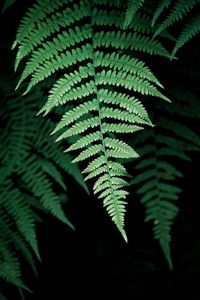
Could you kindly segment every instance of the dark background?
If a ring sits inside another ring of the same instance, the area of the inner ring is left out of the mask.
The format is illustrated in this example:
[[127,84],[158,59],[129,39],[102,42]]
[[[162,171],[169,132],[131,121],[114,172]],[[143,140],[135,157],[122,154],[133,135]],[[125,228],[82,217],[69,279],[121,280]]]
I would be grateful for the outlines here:
[[[150,223],[144,223],[144,209],[137,198],[131,190],[128,200],[126,219],[126,228],[129,241],[126,245],[102,207],[101,202],[93,197],[87,195],[71,178],[67,178],[68,194],[68,201],[63,206],[65,212],[76,228],[75,233],[52,216],[45,216],[43,223],[38,226],[38,237],[42,262],[37,264],[38,268],[38,279],[36,279],[29,268],[24,264],[24,278],[27,284],[33,290],[34,295],[26,294],[26,300],[41,299],[96,299],[148,299],[172,299],[177,296],[192,300],[200,299],[200,245],[199,190],[199,172],[200,166],[199,153],[192,154],[192,161],[188,163],[183,163],[182,168],[185,176],[181,180],[182,193],[178,204],[180,211],[172,230],[172,257],[174,265],[173,271],[169,271],[168,266],[157,241],[154,241]],[[18,23],[26,8],[19,0],[18,12],[13,7],[6,14],[1,16],[1,52],[5,54],[5,48],[14,38]],[[9,288],[7,292],[11,299],[17,299],[16,289]],[[8,69],[10,55],[8,50],[7,55]],[[27,1],[27,5],[32,1]]]

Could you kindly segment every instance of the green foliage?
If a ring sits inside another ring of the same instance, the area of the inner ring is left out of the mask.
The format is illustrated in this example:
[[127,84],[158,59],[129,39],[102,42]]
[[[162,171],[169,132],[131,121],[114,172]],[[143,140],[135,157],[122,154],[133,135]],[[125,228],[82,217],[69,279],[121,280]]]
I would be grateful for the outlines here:
[[71,165],[71,158],[69,154],[64,154],[62,146],[54,143],[48,136],[49,131],[53,128],[53,124],[50,120],[46,122],[42,119],[35,117],[36,110],[38,103],[38,99],[45,98],[40,87],[21,101],[20,94],[14,92],[14,84],[10,79],[2,78],[0,82],[1,88],[2,105],[0,114],[2,124],[6,124],[1,129],[0,141],[2,148],[0,155],[0,238],[1,255],[0,256],[0,278],[4,279],[20,288],[28,290],[22,281],[21,276],[20,263],[18,259],[18,253],[21,253],[24,258],[36,273],[34,262],[34,254],[40,260],[36,234],[36,224],[40,219],[37,212],[42,211],[49,212],[72,228],[74,227],[64,214],[61,205],[59,197],[54,190],[53,186],[53,182],[57,183],[61,189],[66,190],[66,186],[61,173],[62,170],[72,175],[79,184],[87,191],[87,187],[83,181],[82,176],[78,168],[75,164]]
[[[200,1],[166,0],[156,1],[132,0],[124,2],[119,0],[82,0],[78,1],[68,0],[36,0],[21,20],[12,48],[16,50],[15,70],[22,66],[23,70],[16,86],[19,91],[14,92],[14,83],[1,77],[2,103],[0,114],[2,125],[6,124],[1,130],[0,141],[2,148],[0,158],[0,278],[17,286],[19,290],[28,289],[23,282],[20,266],[20,252],[35,272],[34,257],[40,258],[37,244],[36,225],[40,218],[41,211],[49,212],[72,228],[74,227],[63,212],[56,187],[66,191],[65,173],[69,173],[88,194],[88,188],[83,180],[94,180],[93,193],[98,196],[123,237],[127,241],[124,221],[126,201],[128,195],[127,186],[133,185],[142,205],[146,208],[146,221],[153,221],[154,237],[159,241],[171,268],[172,262],[170,250],[171,228],[178,211],[176,201],[181,191],[177,183],[183,174],[175,164],[173,159],[190,160],[189,150],[199,150],[200,142],[199,136],[185,124],[185,117],[198,117],[197,100],[195,94],[174,85],[170,90],[166,83],[167,90],[163,93],[163,86],[155,73],[153,64],[163,66],[165,62],[171,63],[169,59],[193,37],[199,33],[200,25],[198,10]],[[136,174],[129,184],[130,177],[123,163],[133,161]],[[154,98],[158,100],[150,114],[146,109],[145,101]],[[188,17],[190,18],[183,26],[175,26]],[[4,10],[15,1],[5,1]],[[48,98],[42,89],[42,85],[48,90]],[[168,44],[173,46],[172,54],[168,51]],[[42,118],[40,114],[48,115],[48,119]],[[81,163],[82,175],[77,164]],[[76,154],[73,157],[68,153],[72,151]],[[194,99],[195,109],[191,104]],[[181,33],[175,38],[179,29]],[[0,293],[0,299],[5,297]],[[194,76],[199,76],[197,71]]]

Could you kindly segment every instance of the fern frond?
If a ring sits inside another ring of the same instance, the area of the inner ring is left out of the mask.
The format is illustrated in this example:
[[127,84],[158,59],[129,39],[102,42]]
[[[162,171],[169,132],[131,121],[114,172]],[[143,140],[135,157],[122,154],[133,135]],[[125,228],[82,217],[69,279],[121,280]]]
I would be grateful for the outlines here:
[[[19,190],[15,189],[11,189],[11,187],[12,183],[8,181],[6,186],[4,186],[4,191],[1,191],[1,195],[2,199],[1,203],[5,208],[10,215],[12,216],[15,221],[20,233],[23,235],[24,239],[28,242],[38,258],[40,259],[37,242],[35,228],[35,221],[32,215],[32,212],[30,208],[26,202],[24,198],[24,196]],[[12,201],[8,200],[12,199]]]
[[71,155],[67,153],[65,155],[63,152],[64,148],[59,145],[60,144],[55,144],[52,139],[44,139],[44,135],[45,137],[51,130],[49,129],[53,129],[54,123],[50,122],[50,119],[49,122],[43,122],[39,124],[41,132],[41,136],[38,135],[34,140],[34,144],[41,156],[45,155],[46,159],[47,159],[53,162],[55,167],[56,166],[58,167],[62,170],[73,177],[73,179],[77,181],[80,186],[89,194],[89,191],[87,186],[84,181],[79,168],[77,164],[73,163],[72,165],[72,159]]
[[[82,1],[78,4],[73,4],[69,1],[59,3],[59,14],[57,4],[51,4],[45,16],[43,3],[38,1],[34,8],[30,9],[24,18],[18,32],[14,46],[18,45],[16,64],[18,65],[22,58],[29,57],[17,87],[26,80],[30,79],[25,94],[39,82],[55,74],[59,71],[61,75],[57,77],[55,83],[50,91],[48,99],[39,112],[45,115],[57,107],[62,106],[66,112],[60,114],[61,119],[51,134],[59,133],[56,141],[75,139],[65,152],[79,150],[73,162],[89,161],[83,172],[86,176],[85,180],[93,178],[103,185],[95,185],[95,190],[103,200],[108,212],[125,239],[124,224],[125,200],[127,192],[122,189],[127,185],[125,180],[119,177],[125,175],[125,169],[115,161],[119,158],[137,158],[138,154],[126,143],[116,137],[117,133],[131,133],[142,129],[144,125],[152,125],[147,113],[139,98],[139,95],[149,95],[166,100],[170,100],[159,90],[162,86],[156,77],[149,69],[144,62],[136,58],[131,54],[131,50],[169,57],[168,51],[155,39],[151,39],[149,28],[145,25],[145,21],[148,17],[137,15],[137,21],[131,23],[129,28],[137,28],[129,33],[123,30],[123,18],[118,18],[119,14],[120,2],[103,0],[97,0],[91,5]],[[39,172],[39,165],[35,165],[26,176],[26,183],[36,197],[40,196],[43,202],[42,188],[46,190],[46,194],[52,201],[55,197],[47,184],[46,174]],[[34,184],[32,178],[37,169],[38,175],[38,182]],[[71,16],[68,21],[61,18],[68,12]],[[23,32],[30,18],[30,24],[26,34]],[[50,29],[42,30],[47,22]],[[49,200],[47,209],[51,210]],[[40,15],[36,15],[41,7]],[[30,41],[34,36],[36,41]],[[108,14],[112,13],[112,20]],[[100,19],[103,13],[105,18]]]
[[18,287],[19,288],[24,289],[28,291],[30,291],[23,283],[21,279],[20,266],[19,262],[16,258],[11,250],[3,248],[1,248],[0,270],[0,278],[1,278],[9,283],[10,283]]
[[157,20],[165,9],[166,7],[167,9],[170,5],[172,1],[173,0],[161,0],[160,2],[159,0],[159,5],[157,7],[155,12],[154,13],[152,20],[152,26],[154,26]]
[[[193,150],[199,150],[200,144],[200,139],[199,135],[189,128],[188,127],[178,123],[174,121],[168,120],[164,118],[160,118],[160,123],[161,121],[160,127],[166,130],[173,132],[173,134],[179,139],[180,145],[182,141],[183,142],[190,143],[190,149]],[[177,142],[177,147],[179,144],[177,140]]]
[[42,161],[41,165],[42,169],[56,181],[64,190],[66,190],[66,186],[60,173],[57,169],[55,165],[52,162],[42,159]]
[[[146,208],[146,216],[145,221],[154,221],[153,225],[154,237],[159,240],[161,246],[169,264],[170,268],[172,268],[172,263],[170,251],[170,244],[171,238],[170,231],[173,220],[177,214],[178,208],[171,202],[177,199],[181,190],[174,185],[172,180],[174,180],[177,176],[181,176],[181,173],[170,163],[165,163],[165,158],[168,154],[165,150],[164,154],[160,153],[161,146],[159,137],[155,136],[156,139],[154,147],[142,146],[138,150],[144,159],[135,167],[141,171],[131,182],[130,184],[139,185],[137,192],[140,197],[140,201]],[[150,144],[150,140],[148,139],[144,142]],[[143,156],[142,153],[146,153]]]
[[0,251],[0,267],[1,265],[0,272],[0,278],[20,288],[27,290],[29,290],[23,282],[22,282],[20,266],[19,260],[14,251],[13,246],[15,246],[14,242],[13,244],[12,233],[11,229],[13,226],[13,222],[10,222],[10,218],[6,215],[2,209],[2,205],[1,207],[0,216]]
[[[181,116],[194,118],[195,114],[192,114],[192,108],[194,111],[194,96],[190,93],[186,94],[179,89],[175,92],[174,86],[171,92],[175,98],[173,107],[167,103],[159,104],[156,116],[157,126],[135,138],[135,146],[142,159],[140,162],[135,165],[136,175],[130,182],[137,190],[141,203],[146,207],[146,221],[152,221],[153,225],[154,237],[159,240],[161,247],[171,269],[172,263],[170,251],[171,233],[171,229],[174,219],[178,212],[178,208],[175,201],[178,200],[181,190],[177,185],[177,179],[184,175],[174,164],[173,158],[189,161],[190,157],[189,152],[193,150],[199,150],[200,140],[200,136],[188,127],[181,124]],[[191,113],[187,116],[186,112],[182,114],[181,107],[185,107],[189,111]],[[167,117],[160,117],[161,113]],[[172,120],[178,118],[179,122]]]
[[174,4],[166,18],[158,27],[155,31],[154,37],[155,36],[156,36],[166,29],[170,26],[171,26],[176,22],[180,20],[185,16],[195,7],[198,2],[198,0],[190,0],[186,1],[182,0],[179,0],[174,3]]
[[127,28],[130,24],[135,15],[139,8],[143,5],[144,1],[145,0],[129,0],[128,2],[125,18],[123,26],[125,28]]
[[[53,142],[48,136],[54,125],[52,121],[45,122],[34,117],[39,100],[45,97],[40,87],[21,101],[21,95],[14,93],[14,82],[8,79],[0,80],[1,94],[3,96],[0,114],[2,122],[5,124],[5,128],[1,128],[0,141],[2,148],[0,155],[1,164],[0,170],[0,247],[2,247],[0,253],[0,277],[5,280],[15,285],[19,288],[24,288],[28,289],[22,281],[20,267],[20,262],[18,258],[19,253],[29,264],[36,275],[36,271],[34,261],[35,256],[39,257],[35,227],[40,219],[37,214],[38,209],[51,213],[71,227],[74,227],[64,214],[62,210],[59,196],[54,192],[53,183],[60,185],[60,188],[65,189],[67,182],[63,180],[62,170],[71,175],[88,193],[88,189],[77,165],[71,164],[72,158],[69,154],[63,154],[64,148],[60,145]],[[3,251],[7,253],[1,258]]]
[[192,38],[200,32],[200,15],[197,15],[194,17],[186,23],[182,30],[182,31],[177,40],[174,48],[172,52],[172,56],[174,56],[178,50]]

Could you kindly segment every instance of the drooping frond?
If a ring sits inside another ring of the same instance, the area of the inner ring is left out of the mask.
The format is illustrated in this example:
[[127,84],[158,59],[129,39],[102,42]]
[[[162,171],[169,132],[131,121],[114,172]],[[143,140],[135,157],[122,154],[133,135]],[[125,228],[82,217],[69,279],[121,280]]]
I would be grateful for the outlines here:
[[[62,106],[65,112],[52,133],[58,134],[57,141],[74,138],[74,142],[66,151],[76,151],[77,155],[73,162],[82,162],[89,161],[84,170],[87,179],[93,178],[97,180],[94,186],[94,192],[99,193],[109,214],[126,240],[124,228],[125,198],[128,193],[123,189],[128,183],[120,177],[126,174],[125,170],[121,164],[117,163],[118,158],[137,158],[138,154],[130,146],[114,135],[129,133],[142,129],[144,125],[152,125],[147,113],[140,100],[140,95],[149,95],[167,100],[160,90],[162,86],[143,61],[134,56],[139,52],[169,57],[169,53],[158,40],[152,38],[142,17],[136,16],[129,25],[130,33],[123,29],[124,20],[120,10],[120,1],[97,0],[92,3],[88,1],[79,1],[75,4],[71,1],[37,1],[33,8],[29,9],[20,26],[13,47],[17,47],[16,68],[22,59],[28,59],[18,85],[25,81],[29,82],[25,94],[38,83],[55,74],[57,79],[49,93],[48,100],[39,112],[45,115],[56,108]],[[28,179],[32,186],[31,179]]]

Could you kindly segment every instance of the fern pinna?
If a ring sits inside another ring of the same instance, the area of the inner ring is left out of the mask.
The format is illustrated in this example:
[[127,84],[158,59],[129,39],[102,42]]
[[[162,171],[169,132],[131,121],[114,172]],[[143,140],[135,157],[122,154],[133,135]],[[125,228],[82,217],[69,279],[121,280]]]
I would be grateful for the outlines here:
[[[138,15],[129,25],[127,30],[123,30],[124,22],[124,17],[121,13],[121,6],[120,1],[113,1],[103,0],[74,2],[69,0],[56,1],[38,0],[34,6],[28,10],[19,27],[13,48],[18,47],[15,67],[17,68],[22,59],[28,57],[26,64],[18,85],[26,81],[27,85],[25,94],[38,83],[48,77],[56,73],[57,79],[50,91],[48,100],[39,113],[47,114],[58,106],[63,106],[66,111],[51,134],[58,133],[57,142],[74,136],[74,142],[66,151],[76,151],[77,155],[73,162],[80,162],[89,161],[82,172],[86,175],[85,180],[95,178],[94,193],[99,193],[98,197],[103,199],[104,206],[126,241],[126,236],[124,228],[125,199],[128,193],[124,188],[127,184],[125,178],[127,173],[123,165],[117,162],[117,158],[138,158],[138,153],[121,139],[122,134],[129,134],[142,129],[144,125],[152,125],[147,113],[138,97],[142,95],[149,95],[168,100],[159,90],[162,86],[143,61],[137,58],[137,51],[169,57],[167,50],[156,40],[151,38],[149,31],[143,19]],[[115,136],[119,133],[119,138]]]

